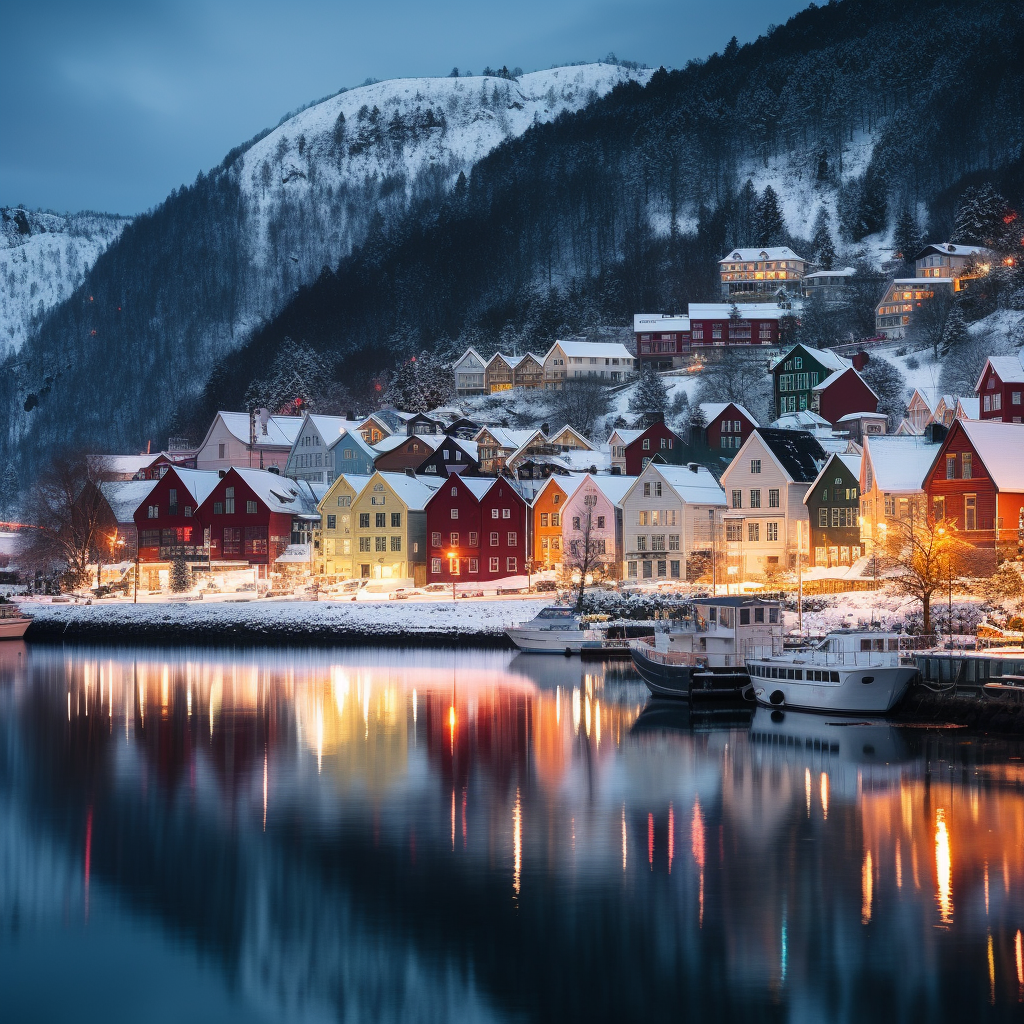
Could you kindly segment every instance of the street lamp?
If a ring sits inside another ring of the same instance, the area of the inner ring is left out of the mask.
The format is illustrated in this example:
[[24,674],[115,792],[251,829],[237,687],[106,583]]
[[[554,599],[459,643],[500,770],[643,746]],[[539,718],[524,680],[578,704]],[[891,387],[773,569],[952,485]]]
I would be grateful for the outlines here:
[[449,570],[452,581],[452,588],[453,602],[456,602],[456,572],[454,571],[458,566],[458,555],[457,551],[450,551],[446,554],[449,560]]
[[[948,549],[946,553],[948,584],[948,607],[949,629],[949,649],[953,650],[952,610],[952,564]],[[946,532],[945,527],[939,526],[936,531],[941,538],[945,538]]]

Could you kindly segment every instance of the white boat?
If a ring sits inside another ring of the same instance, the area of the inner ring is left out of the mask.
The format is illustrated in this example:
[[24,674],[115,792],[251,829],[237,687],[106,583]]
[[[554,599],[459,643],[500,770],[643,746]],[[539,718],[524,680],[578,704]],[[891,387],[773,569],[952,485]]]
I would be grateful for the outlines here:
[[914,651],[920,649],[923,638],[875,630],[840,630],[829,634],[816,646],[786,650],[776,643],[769,647],[747,649],[746,665],[757,702],[766,707],[853,714],[885,714],[897,705],[918,673]]
[[532,620],[509,628],[505,633],[522,652],[535,653],[577,654],[587,645],[597,647],[603,642],[606,630],[584,628],[580,614],[570,607],[555,605],[543,608]]
[[3,601],[0,605],[0,640],[19,640],[23,638],[32,620],[23,614],[17,606]]

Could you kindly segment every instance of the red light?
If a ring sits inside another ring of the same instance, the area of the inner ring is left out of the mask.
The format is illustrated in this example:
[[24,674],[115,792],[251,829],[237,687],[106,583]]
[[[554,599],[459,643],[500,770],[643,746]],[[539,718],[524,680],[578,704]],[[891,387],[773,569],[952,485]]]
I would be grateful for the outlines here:
[[90,296],[89,299],[90,302],[94,301],[93,296]]
[[90,335],[92,336],[96,336],[97,332],[94,328],[93,330],[90,331]]

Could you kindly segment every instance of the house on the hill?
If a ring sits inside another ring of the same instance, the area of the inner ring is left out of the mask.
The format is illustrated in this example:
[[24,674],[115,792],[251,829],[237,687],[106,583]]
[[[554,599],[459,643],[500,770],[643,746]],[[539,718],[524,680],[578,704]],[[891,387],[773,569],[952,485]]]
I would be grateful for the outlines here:
[[817,413],[835,427],[844,416],[851,413],[876,413],[878,405],[878,397],[875,393],[852,366],[837,370],[812,386],[811,410]]
[[955,523],[960,538],[977,547],[994,547],[1017,554],[1024,542],[1024,424],[989,420],[969,421],[957,420],[952,426],[937,452],[924,482],[930,514],[936,522],[947,520]]
[[471,346],[463,355],[456,360],[453,367],[455,382],[455,390],[458,397],[486,394],[485,377],[485,371],[486,361]]
[[265,411],[253,413],[218,411],[196,454],[196,468],[202,470],[227,470],[234,466],[258,469],[268,469],[275,467],[284,472],[293,445],[305,418],[301,416],[269,416]]
[[377,452],[374,462],[375,468],[381,472],[399,472],[407,470],[416,471],[436,450],[447,438],[443,435],[416,435],[410,436],[397,433],[381,440],[375,447]]
[[817,385],[829,378],[838,371],[844,371],[852,366],[850,361],[829,350],[818,350],[802,344],[796,344],[771,364],[774,388],[774,404],[776,416],[810,409],[814,409],[814,390]]
[[739,450],[750,435],[759,425],[752,415],[742,406],[732,402],[718,403],[701,403],[698,407],[704,426],[699,429],[700,437],[691,437],[691,443],[701,443],[716,453],[720,452],[730,458],[735,451]]
[[640,432],[624,445],[624,464],[626,476],[636,477],[655,456],[659,456],[663,463],[678,465],[682,462],[685,454],[685,447],[682,439],[663,422],[656,422]]
[[1020,423],[1024,414],[1022,399],[1024,392],[1024,368],[1019,357],[1015,356],[993,356],[988,358],[976,385],[975,392],[979,402],[979,419],[984,420],[995,420]]
[[862,550],[859,525],[861,456],[833,453],[804,495],[804,502],[807,507],[810,530],[810,550],[814,565],[820,567],[850,566],[860,558]]
[[793,295],[801,294],[802,281],[809,268],[809,262],[787,247],[737,248],[719,261],[722,298],[734,301],[764,300],[776,296],[780,291]]
[[636,358],[622,345],[617,343],[561,340],[555,342],[545,355],[543,362],[544,372],[544,388],[549,389],[561,389],[567,380],[595,379],[608,383],[622,382],[636,369]]

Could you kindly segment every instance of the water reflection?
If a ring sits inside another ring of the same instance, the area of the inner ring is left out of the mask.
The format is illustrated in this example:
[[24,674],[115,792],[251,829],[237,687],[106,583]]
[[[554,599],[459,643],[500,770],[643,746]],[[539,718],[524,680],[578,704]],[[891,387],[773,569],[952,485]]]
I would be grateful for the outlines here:
[[219,1019],[624,1019],[699,1013],[730,1021],[759,1016],[797,1020],[961,1019],[979,1012],[1016,1019],[1024,999],[1024,760],[1022,741],[760,711],[722,718],[647,702],[642,684],[626,669],[480,652],[240,652],[32,648],[4,643],[0,651],[0,985],[15,993],[107,939],[120,949],[145,926],[149,963],[177,956],[179,983],[168,997],[155,968],[136,967],[138,998],[121,1019],[103,998],[54,1004],[55,1015],[136,1020],[167,997],[216,1007]]

